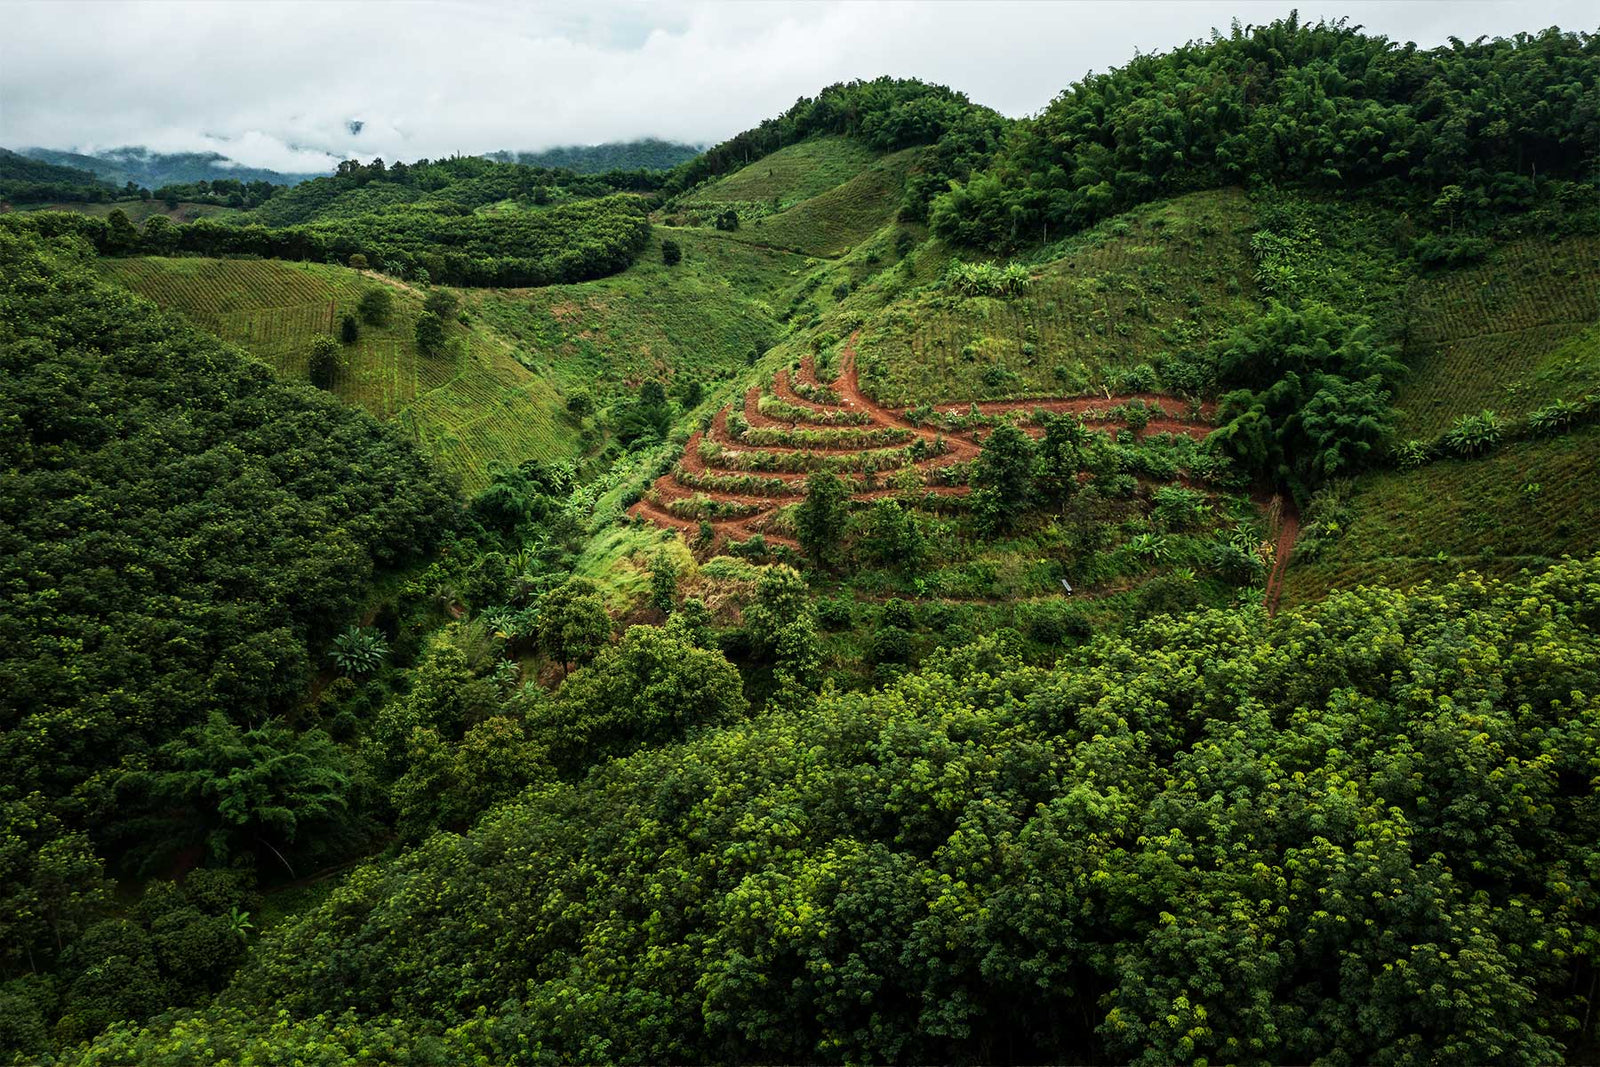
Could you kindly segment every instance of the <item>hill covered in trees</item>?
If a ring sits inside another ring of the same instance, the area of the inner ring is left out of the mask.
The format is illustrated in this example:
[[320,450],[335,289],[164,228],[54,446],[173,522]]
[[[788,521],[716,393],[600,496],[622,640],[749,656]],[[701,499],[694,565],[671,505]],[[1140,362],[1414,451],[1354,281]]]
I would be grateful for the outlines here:
[[1113,1062],[1588,1063],[1597,1045],[1600,836],[1600,154],[1596,36],[1556,31],[1426,49],[1292,18],[1145,56],[1071,86],[1034,117],[1012,121],[948,88],[896,77],[838,84],[684,162],[588,173],[518,158],[359,163],[289,189],[192,190],[243,201],[188,225],[107,205],[1,216],[0,530],[0,696],[8,774],[0,790],[0,1044],[20,1063]]

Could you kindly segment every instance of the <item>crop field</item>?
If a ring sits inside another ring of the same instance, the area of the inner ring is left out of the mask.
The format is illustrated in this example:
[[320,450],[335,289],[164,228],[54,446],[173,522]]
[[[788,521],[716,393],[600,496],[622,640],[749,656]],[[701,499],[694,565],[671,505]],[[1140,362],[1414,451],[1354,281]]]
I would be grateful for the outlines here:
[[1600,547],[1600,427],[1588,427],[1559,438],[1513,443],[1481,459],[1440,461],[1412,471],[1371,473],[1355,481],[1350,504],[1351,518],[1337,541],[1323,549],[1318,559],[1303,561],[1298,551],[1286,572],[1283,605],[1311,602],[1334,590],[1364,583],[1404,586],[1428,579],[1448,578],[1466,569],[1502,575],[1545,566],[1563,554],[1588,554]]
[[697,209],[755,206],[781,211],[836,187],[858,175],[873,163],[875,154],[855,140],[841,136],[821,136],[785,147],[736,172],[683,195],[679,202],[683,207]]
[[[661,229],[633,266],[619,275],[588,282],[523,290],[476,291],[467,296],[477,312],[504,337],[515,342],[525,363],[566,391],[588,390],[602,400],[632,391],[641,382],[656,378],[669,386],[685,380],[725,381],[744,371],[754,350],[770,345],[780,333],[769,304],[804,271],[808,260],[790,253],[752,247],[709,231]],[[672,268],[662,264],[660,241],[665,235],[680,242],[683,260]]]
[[[486,483],[491,465],[531,459],[573,458],[577,444],[557,390],[523,366],[511,345],[488,328],[451,326],[452,348],[434,357],[419,353],[414,340],[415,321],[421,309],[420,295],[409,288],[391,287],[395,302],[391,321],[383,327],[363,324],[359,341],[342,347],[346,362],[335,373],[333,393],[381,418],[395,421],[446,468],[457,473],[469,493]],[[354,270],[328,265],[279,261],[148,257],[101,260],[101,268],[111,277],[165,307],[178,310],[202,328],[254,355],[289,379],[306,380],[311,340],[318,335],[338,335],[339,323],[367,289],[382,282]]]
[[1238,189],[1193,194],[1132,212],[1099,227],[1065,246],[1057,258],[1038,268],[1026,293],[1016,298],[961,297],[948,291],[920,292],[891,305],[864,330],[861,342],[862,387],[882,403],[893,405],[986,398],[1026,397],[1148,390],[1163,387],[1158,374],[1161,353],[1200,347],[1258,309],[1248,237],[1252,219],[1249,202]]
[[907,172],[922,151],[913,147],[884,157],[850,180],[779,213],[756,219],[727,235],[736,240],[784,249],[815,257],[836,258],[845,254],[856,244],[874,235],[896,216]]
[[1488,408],[1508,416],[1523,415],[1548,402],[1600,391],[1600,238],[1574,236],[1563,241],[1524,240],[1500,247],[1482,264],[1420,280],[1409,301],[1413,312],[1408,360],[1412,370],[1397,390],[1401,437],[1428,438],[1446,429],[1455,418]]
[[[713,540],[724,542],[761,535],[769,542],[795,547],[789,511],[804,495],[808,473],[824,469],[844,476],[855,500],[863,502],[890,497],[929,513],[958,513],[966,508],[968,467],[981,451],[978,436],[962,427],[947,427],[877,404],[860,391],[853,338],[844,345],[833,381],[820,381],[814,361],[805,357],[796,368],[778,368],[765,388],[750,388],[737,410],[722,409],[705,430],[691,434],[679,463],[656,481],[630,512],[665,528],[711,534]],[[1210,431],[1209,411],[1193,411],[1175,398],[1156,399],[1150,410],[1160,409],[1145,427],[1153,441],[1175,440],[1191,446]],[[1113,409],[1124,397],[1094,400],[1045,402],[1059,410],[1079,413],[1095,428],[1113,434],[1127,425]],[[991,416],[1015,415],[1030,435],[1039,436],[1043,430],[1028,423],[1030,413],[991,411]],[[1185,473],[1173,466],[1164,471],[1168,481]],[[826,403],[807,398],[831,397]]]

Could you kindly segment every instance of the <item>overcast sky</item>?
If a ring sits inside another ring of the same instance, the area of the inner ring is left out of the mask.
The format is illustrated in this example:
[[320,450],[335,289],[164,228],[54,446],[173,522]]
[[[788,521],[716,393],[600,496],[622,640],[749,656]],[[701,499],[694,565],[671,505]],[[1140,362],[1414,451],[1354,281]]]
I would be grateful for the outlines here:
[[498,3],[481,0],[151,2],[0,0],[0,144],[93,150],[138,143],[165,151],[215,149],[244,164],[286,170],[321,170],[340,157],[402,159],[656,136],[699,143],[722,140],[833,82],[888,73],[948,84],[1011,116],[1033,113],[1084,73],[1122,64],[1137,51],[1163,50],[1238,19],[1260,24],[1298,7],[1303,18],[1347,16],[1374,32],[1426,45],[1548,27],[1596,30],[1593,0],[1449,0],[1373,3],[1177,2],[697,3]]

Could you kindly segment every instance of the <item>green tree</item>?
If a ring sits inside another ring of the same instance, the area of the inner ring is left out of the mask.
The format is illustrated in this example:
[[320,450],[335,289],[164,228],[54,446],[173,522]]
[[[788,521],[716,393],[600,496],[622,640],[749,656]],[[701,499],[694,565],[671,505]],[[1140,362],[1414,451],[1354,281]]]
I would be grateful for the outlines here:
[[435,315],[442,321],[446,322],[455,319],[459,311],[459,301],[455,294],[448,289],[440,288],[432,288],[424,299],[424,310]]
[[1031,506],[1033,501],[1035,448],[1030,437],[1010,422],[1002,422],[985,440],[972,472],[973,509],[981,528],[990,533],[1006,531],[1014,527],[1017,521]]
[[738,671],[718,652],[698,647],[659,627],[631,626],[620,643],[606,648],[590,665],[574,673],[544,711],[535,711],[535,734],[547,746],[556,765],[571,773],[607,757],[620,755],[640,745],[652,745],[679,738],[693,727],[723,723],[743,715],[747,707]]
[[670,614],[675,607],[677,592],[677,565],[665,550],[660,550],[653,556],[650,564],[651,584],[650,604],[658,610]]
[[805,499],[796,511],[796,535],[802,547],[818,567],[829,568],[837,561],[842,545],[842,540],[849,516],[849,489],[832,471],[813,471],[807,478]]
[[541,649],[555,662],[560,663],[564,679],[571,663],[586,663],[604,646],[611,634],[611,623],[603,600],[594,584],[584,579],[574,578],[545,594],[540,601],[538,623],[538,638]]
[[201,813],[206,843],[212,855],[224,861],[241,847],[262,843],[288,867],[281,850],[308,834],[337,823],[346,812],[351,780],[344,752],[320,731],[297,732],[275,720],[246,731],[217,712],[202,726],[193,727],[161,750],[162,769],[153,773],[153,794]]
[[358,302],[358,311],[362,320],[369,325],[378,326],[386,326],[392,314],[393,298],[389,290],[382,286],[375,286],[364,291]]
[[360,328],[358,318],[353,313],[346,313],[341,319],[341,341],[347,345],[355,343],[360,338]]
[[428,356],[437,356],[444,349],[445,331],[440,318],[435,314],[425,311],[418,316],[414,329],[416,343],[419,350]]
[[309,359],[308,377],[311,383],[321,389],[330,390],[342,361],[342,354],[338,343],[333,337],[326,335],[318,335],[313,339]]
[[682,260],[682,252],[678,242],[669,238],[662,241],[662,251],[663,263],[669,267],[677,265]]

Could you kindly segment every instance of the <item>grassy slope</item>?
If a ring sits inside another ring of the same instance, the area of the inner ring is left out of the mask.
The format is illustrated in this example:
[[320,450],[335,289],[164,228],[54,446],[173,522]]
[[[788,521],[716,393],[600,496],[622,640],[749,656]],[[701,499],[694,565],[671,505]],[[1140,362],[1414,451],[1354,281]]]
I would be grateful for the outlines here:
[[[742,371],[756,343],[770,344],[780,332],[771,305],[807,268],[807,259],[790,253],[756,248],[704,229],[660,230],[632,267],[618,275],[590,282],[533,289],[468,292],[468,296],[486,322],[517,343],[538,373],[551,377],[566,393],[586,388],[605,401],[649,378],[673,381],[730,379]],[[665,234],[678,241],[684,258],[675,267],[664,266],[659,245]]]
[[855,141],[837,135],[815,138],[783,148],[734,173],[684,194],[680,202],[687,208],[739,208],[746,205],[768,208],[776,197],[780,211],[827,191],[855,177],[872,164],[875,154]]
[[1352,516],[1341,537],[1316,560],[1292,562],[1286,578],[1283,606],[1318,599],[1332,590],[1361,583],[1406,585],[1429,578],[1447,578],[1466,568],[1505,575],[1526,567],[1541,567],[1564,554],[1586,554],[1600,546],[1600,428],[1591,426],[1557,439],[1516,443],[1481,459],[1440,461],[1412,471],[1376,471],[1357,480],[1350,507]]
[[851,179],[779,213],[754,220],[729,235],[737,240],[791,250],[807,255],[828,258],[842,256],[855,245],[874,234],[895,217],[906,175],[922,150],[913,148],[886,156]]
[[[335,381],[334,392],[380,417],[395,419],[447,468],[459,473],[468,492],[483,485],[493,462],[514,463],[526,458],[565,459],[575,456],[578,439],[567,422],[558,390],[523,367],[511,345],[487,328],[452,326],[452,337],[462,339],[466,351],[434,357],[419,354],[412,335],[422,299],[415,290],[391,285],[396,313],[386,327],[363,326],[361,340],[346,348],[347,362]],[[337,332],[338,322],[375,280],[356,271],[337,266],[277,261],[145,257],[101,260],[105,273],[163,305],[184,312],[196,323],[263,360],[287,376],[305,378],[312,337]]]
[[1427,438],[1445,430],[1455,418],[1487,408],[1505,415],[1522,415],[1550,401],[1600,390],[1600,237],[1575,237],[1558,242],[1527,238],[1498,248],[1483,264],[1423,278],[1412,293],[1410,374],[1397,392],[1396,405],[1401,411],[1400,437]]
[[[1038,268],[1030,291],[1021,299],[959,298],[936,286],[898,301],[866,329],[862,337],[863,383],[881,402],[895,405],[1005,396],[1044,396],[1099,391],[1117,372],[1157,360],[1162,352],[1199,346],[1258,310],[1247,235],[1253,223],[1249,202],[1240,190],[1221,190],[1194,194],[1137,209],[1051,250],[1054,258]],[[994,365],[1016,376],[986,386],[984,371]]]

